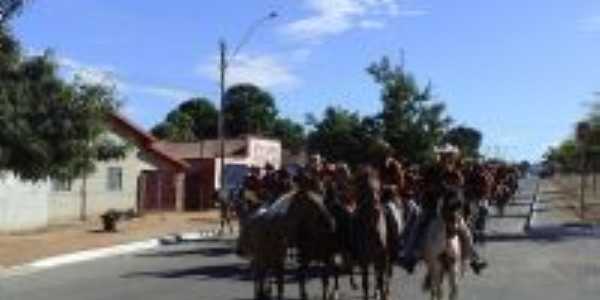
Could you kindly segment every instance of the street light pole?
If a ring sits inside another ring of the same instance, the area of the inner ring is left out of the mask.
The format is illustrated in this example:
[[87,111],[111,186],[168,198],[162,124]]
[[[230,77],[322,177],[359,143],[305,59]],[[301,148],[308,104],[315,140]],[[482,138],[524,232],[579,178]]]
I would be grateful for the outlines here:
[[218,130],[220,149],[220,186],[219,199],[222,200],[225,195],[225,178],[224,174],[225,162],[225,130],[224,126],[225,118],[225,88],[226,84],[225,82],[227,66],[226,55],[227,49],[225,41],[223,39],[219,42],[220,54],[220,111],[218,117]]
[[234,59],[244,45],[248,42],[255,31],[260,25],[269,20],[278,17],[277,12],[271,12],[266,16],[259,19],[248,28],[237,47],[234,48],[231,57],[227,57],[227,46],[225,40],[221,39],[219,43],[220,61],[219,59],[220,83],[220,108],[218,118],[218,132],[220,153],[220,163],[219,182],[220,186],[219,195],[219,200],[223,200],[226,196],[224,170],[225,172],[225,105],[226,83],[226,77],[227,69],[229,66],[229,61]]

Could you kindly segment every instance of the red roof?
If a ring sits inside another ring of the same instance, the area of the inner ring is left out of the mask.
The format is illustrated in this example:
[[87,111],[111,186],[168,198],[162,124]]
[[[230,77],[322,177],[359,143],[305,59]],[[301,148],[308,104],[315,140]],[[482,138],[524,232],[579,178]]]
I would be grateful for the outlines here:
[[145,151],[159,159],[178,169],[184,169],[188,167],[188,164],[164,151],[157,146],[158,139],[135,124],[125,117],[117,113],[110,113],[109,118],[112,125],[117,128],[123,130],[137,142],[137,145]]

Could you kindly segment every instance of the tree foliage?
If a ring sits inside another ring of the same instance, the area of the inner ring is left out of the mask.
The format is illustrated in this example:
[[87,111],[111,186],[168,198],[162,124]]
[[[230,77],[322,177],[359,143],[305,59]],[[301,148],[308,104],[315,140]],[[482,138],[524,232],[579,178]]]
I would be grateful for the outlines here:
[[23,8],[25,4],[26,0],[0,0],[0,26],[3,26],[6,22],[10,21],[13,17],[20,13]]
[[380,86],[381,92],[382,112],[377,116],[381,121],[383,137],[395,150],[401,156],[413,162],[423,162],[431,159],[434,146],[440,143],[445,131],[452,121],[445,113],[445,107],[443,103],[433,101],[431,84],[421,88],[412,75],[399,66],[393,66],[388,58],[384,57],[378,62],[373,63],[367,70],[374,80]]
[[217,134],[218,111],[209,99],[203,98],[193,98],[184,102],[166,116],[165,120],[157,125],[152,129],[152,133],[159,138],[175,142],[192,142],[203,139],[216,138]]
[[274,99],[271,94],[252,84],[239,84],[229,88],[225,95],[225,117],[227,132],[228,136],[237,136],[245,134],[268,134],[272,131],[278,112]]
[[[232,137],[249,134],[260,135],[281,139],[283,147],[296,153],[304,148],[305,139],[304,126],[287,118],[279,117],[275,101],[271,94],[252,84],[238,84],[227,90],[225,97],[225,123],[227,136]],[[218,134],[218,111],[214,106],[211,101],[205,98],[193,98],[181,104],[167,115],[164,121],[158,124],[152,129],[152,133],[159,138],[175,142],[192,142],[204,139],[216,138]]]
[[320,153],[325,158],[330,161],[344,161],[352,165],[356,165],[365,162],[369,155],[370,150],[369,146],[373,144],[373,137],[369,133],[369,129],[366,125],[367,123],[358,114],[339,107],[328,107],[320,120],[310,115],[308,122],[314,128],[307,137],[308,150],[313,153]]
[[[90,85],[81,82],[69,83],[60,78],[50,51],[41,56],[25,57],[21,54],[19,43],[11,34],[7,24],[4,22],[0,24],[0,170],[9,170],[22,179],[36,181],[51,178],[74,178],[92,170],[94,160],[122,157],[126,152],[125,145],[118,145],[103,138],[107,127],[106,116],[117,109],[118,105],[113,89],[104,86]],[[0,6],[3,12],[10,12],[4,17],[11,17],[20,9],[23,1],[3,1]]]
[[480,131],[474,128],[463,126],[457,126],[447,131],[443,138],[443,143],[448,143],[453,145],[459,148],[464,156],[470,158],[477,158],[479,155],[479,149],[481,145],[482,139],[482,135]]
[[296,154],[300,152],[304,149],[306,137],[305,135],[304,128],[301,124],[295,122],[290,119],[286,118],[277,118],[272,128],[270,135],[271,136],[278,139],[282,141],[282,146],[286,149],[290,150],[292,153]]
[[578,169],[578,164],[580,155],[579,154],[577,145],[574,139],[567,139],[558,146],[549,148],[544,157],[547,162],[555,164],[560,166],[562,170],[567,172],[574,171]]

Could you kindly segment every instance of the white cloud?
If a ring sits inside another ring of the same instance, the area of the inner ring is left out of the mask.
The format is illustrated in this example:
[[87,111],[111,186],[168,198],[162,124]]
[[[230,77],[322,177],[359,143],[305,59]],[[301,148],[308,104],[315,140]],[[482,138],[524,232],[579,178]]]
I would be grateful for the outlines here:
[[[267,55],[257,55],[239,54],[234,60],[230,62],[227,71],[227,75],[226,82],[228,86],[240,83],[252,83],[264,88],[287,88],[296,86],[300,81],[286,66],[273,56]],[[219,76],[216,58],[212,59],[210,63],[201,65],[198,70],[200,74],[214,80],[218,80]]]
[[125,83],[121,83],[120,89],[124,91],[137,93],[155,96],[161,98],[173,100],[178,102],[186,100],[193,97],[197,96],[199,94],[186,90],[168,87],[156,86],[142,85]]
[[88,84],[101,84],[114,87],[121,92],[137,93],[171,100],[179,102],[195,96],[197,93],[185,90],[168,87],[130,83],[118,78],[117,73],[115,68],[111,66],[86,64],[68,57],[58,57],[57,62],[64,70],[68,79],[76,79]]
[[409,17],[414,17],[425,16],[429,14],[429,11],[424,9],[411,9],[409,10],[404,10],[400,12],[399,13],[400,16]]
[[398,16],[412,16],[423,15],[427,13],[425,10],[413,10],[401,11],[398,0],[305,0],[306,4],[313,14],[302,19],[289,23],[282,29],[283,33],[297,39],[310,40],[317,40],[327,36],[339,34],[355,28],[372,29],[378,29],[384,27],[387,19]]
[[360,28],[369,29],[380,29],[385,27],[385,25],[383,22],[374,20],[363,20],[359,22],[358,25]]
[[116,77],[112,66],[105,66],[85,64],[70,58],[64,57],[58,57],[57,62],[66,72],[67,77],[71,79],[76,79],[88,84],[101,84],[111,86],[118,86],[119,82]]
[[588,32],[600,32],[600,15],[596,16],[595,16],[582,19],[579,21],[579,28],[581,31]]

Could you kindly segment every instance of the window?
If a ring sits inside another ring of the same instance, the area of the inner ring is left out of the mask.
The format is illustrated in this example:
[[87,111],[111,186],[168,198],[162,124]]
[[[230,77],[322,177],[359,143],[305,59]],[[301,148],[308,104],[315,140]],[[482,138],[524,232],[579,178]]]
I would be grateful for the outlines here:
[[67,179],[61,180],[57,179],[53,179],[55,180],[52,180],[52,187],[54,191],[61,192],[66,192],[71,191],[72,187],[72,183],[71,180]]
[[107,187],[109,191],[121,191],[122,189],[122,168],[118,167],[109,167],[108,170],[108,185]]

